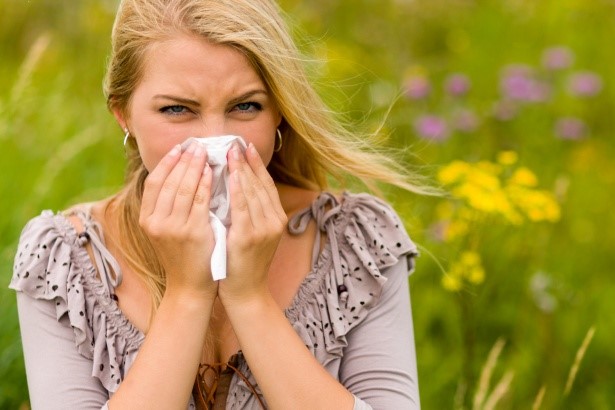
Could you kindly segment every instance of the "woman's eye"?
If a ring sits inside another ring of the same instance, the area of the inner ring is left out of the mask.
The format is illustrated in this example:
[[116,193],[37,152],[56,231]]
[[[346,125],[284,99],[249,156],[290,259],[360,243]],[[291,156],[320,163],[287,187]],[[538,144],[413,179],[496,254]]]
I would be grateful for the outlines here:
[[166,106],[160,109],[160,112],[172,115],[179,115],[184,114],[187,112],[187,108],[183,106],[179,105],[173,105],[171,106]]
[[248,112],[261,111],[262,107],[261,104],[254,102],[246,102],[244,103],[236,104],[235,109],[240,112]]

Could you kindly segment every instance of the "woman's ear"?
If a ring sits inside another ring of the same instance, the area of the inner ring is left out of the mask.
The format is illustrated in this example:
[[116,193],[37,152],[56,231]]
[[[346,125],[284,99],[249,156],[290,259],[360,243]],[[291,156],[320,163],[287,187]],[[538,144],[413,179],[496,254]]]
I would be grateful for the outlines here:
[[283,124],[284,120],[284,118],[281,113],[278,112],[278,119],[276,128],[278,128]]
[[112,108],[112,112],[115,118],[122,130],[126,130],[128,126],[127,127],[127,122],[123,112],[122,110],[116,107],[117,108]]

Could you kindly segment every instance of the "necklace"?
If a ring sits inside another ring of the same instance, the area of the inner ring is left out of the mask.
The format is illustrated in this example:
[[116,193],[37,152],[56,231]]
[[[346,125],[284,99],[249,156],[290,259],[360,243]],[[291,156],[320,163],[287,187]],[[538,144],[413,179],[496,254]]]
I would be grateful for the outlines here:
[[[231,357],[228,363],[200,364],[193,389],[197,409],[202,410],[221,410],[226,408],[226,401],[230,386],[233,374],[237,374],[245,383],[256,398],[261,408],[266,410],[265,405],[254,387],[243,373],[238,368],[238,354]],[[207,383],[206,379],[210,374],[211,382]]]

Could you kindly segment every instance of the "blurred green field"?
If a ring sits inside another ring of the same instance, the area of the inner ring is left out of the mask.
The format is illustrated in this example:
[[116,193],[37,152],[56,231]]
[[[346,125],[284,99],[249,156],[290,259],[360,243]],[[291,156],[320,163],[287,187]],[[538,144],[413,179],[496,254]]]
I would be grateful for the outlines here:
[[[614,103],[615,55],[607,50],[615,34],[615,3],[610,0],[311,0],[282,0],[302,48],[312,61],[310,71],[329,105],[368,130],[377,130],[385,117],[383,144],[405,148],[407,162],[452,190],[446,198],[421,197],[392,190],[385,190],[423,252],[411,281],[422,405],[425,409],[472,408],[566,408],[609,409],[615,402],[615,351],[611,334],[615,328],[615,286],[610,280],[615,272],[615,176]],[[121,133],[106,109],[101,87],[116,0],[1,0],[0,13],[0,280],[0,377],[0,409],[26,407],[28,398],[13,292],[7,289],[20,228],[43,209],[60,210],[77,201],[93,200],[114,192],[122,185],[124,158]],[[505,342],[498,358],[486,367],[493,371],[490,383],[478,381],[490,350],[500,338]],[[578,368],[573,378],[568,377],[576,357]],[[591,328],[587,341],[586,350],[578,351]]]

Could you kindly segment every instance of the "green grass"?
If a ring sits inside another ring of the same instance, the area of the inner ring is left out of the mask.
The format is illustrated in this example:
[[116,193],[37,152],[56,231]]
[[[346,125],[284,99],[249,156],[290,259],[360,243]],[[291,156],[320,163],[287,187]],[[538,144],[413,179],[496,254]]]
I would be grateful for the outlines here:
[[[557,223],[527,223],[517,227],[498,222],[474,226],[472,236],[486,271],[485,283],[451,294],[441,286],[442,273],[471,239],[447,243],[434,239],[431,228],[438,218],[435,208],[446,199],[428,198],[390,191],[390,199],[405,221],[411,236],[425,249],[411,281],[421,395],[424,408],[470,408],[487,355],[498,338],[506,342],[493,369],[491,388],[509,370],[515,374],[497,408],[530,408],[544,385],[542,408],[578,408],[607,409],[614,400],[615,355],[610,334],[615,327],[613,277],[615,233],[615,213],[611,212],[615,183],[615,143],[613,137],[615,59],[609,41],[615,37],[615,4],[600,0],[475,0],[433,0],[428,2],[381,0],[300,1],[285,0],[280,3],[294,23],[302,49],[320,61],[310,68],[325,99],[336,109],[369,129],[376,129],[390,108],[385,130],[390,136],[386,144],[409,149],[408,162],[430,175],[452,160],[493,160],[501,149],[517,151],[520,163],[537,174],[541,188],[558,192],[563,217]],[[121,132],[106,109],[101,85],[108,49],[115,2],[110,0],[83,0],[60,6],[56,0],[4,0],[0,15],[0,280],[0,381],[0,408],[17,408],[28,399],[13,291],[6,288],[11,276],[13,256],[22,226],[43,209],[60,210],[77,201],[93,200],[114,192],[122,184],[124,160]],[[539,68],[542,50],[555,45],[567,45],[575,54],[574,66],[559,76],[550,101],[524,107],[514,121],[495,121],[490,114],[500,92],[498,83],[503,66],[519,62]],[[447,115],[460,106],[474,110],[481,119],[481,127],[468,134],[453,133],[443,144],[419,139],[412,122],[423,113]],[[578,99],[565,92],[565,76],[576,70],[591,70],[602,76],[603,88],[595,98]],[[589,129],[586,139],[566,142],[553,136],[553,121],[566,114],[583,118]],[[417,102],[399,96],[407,74],[425,72],[434,87],[428,100]],[[464,72],[472,82],[471,92],[462,100],[451,100],[442,90],[442,81],[453,72]],[[596,333],[584,354],[569,395],[563,391],[578,350],[592,325]],[[539,273],[548,282],[540,293],[530,286]],[[556,304],[550,309],[540,308],[545,297]]]

